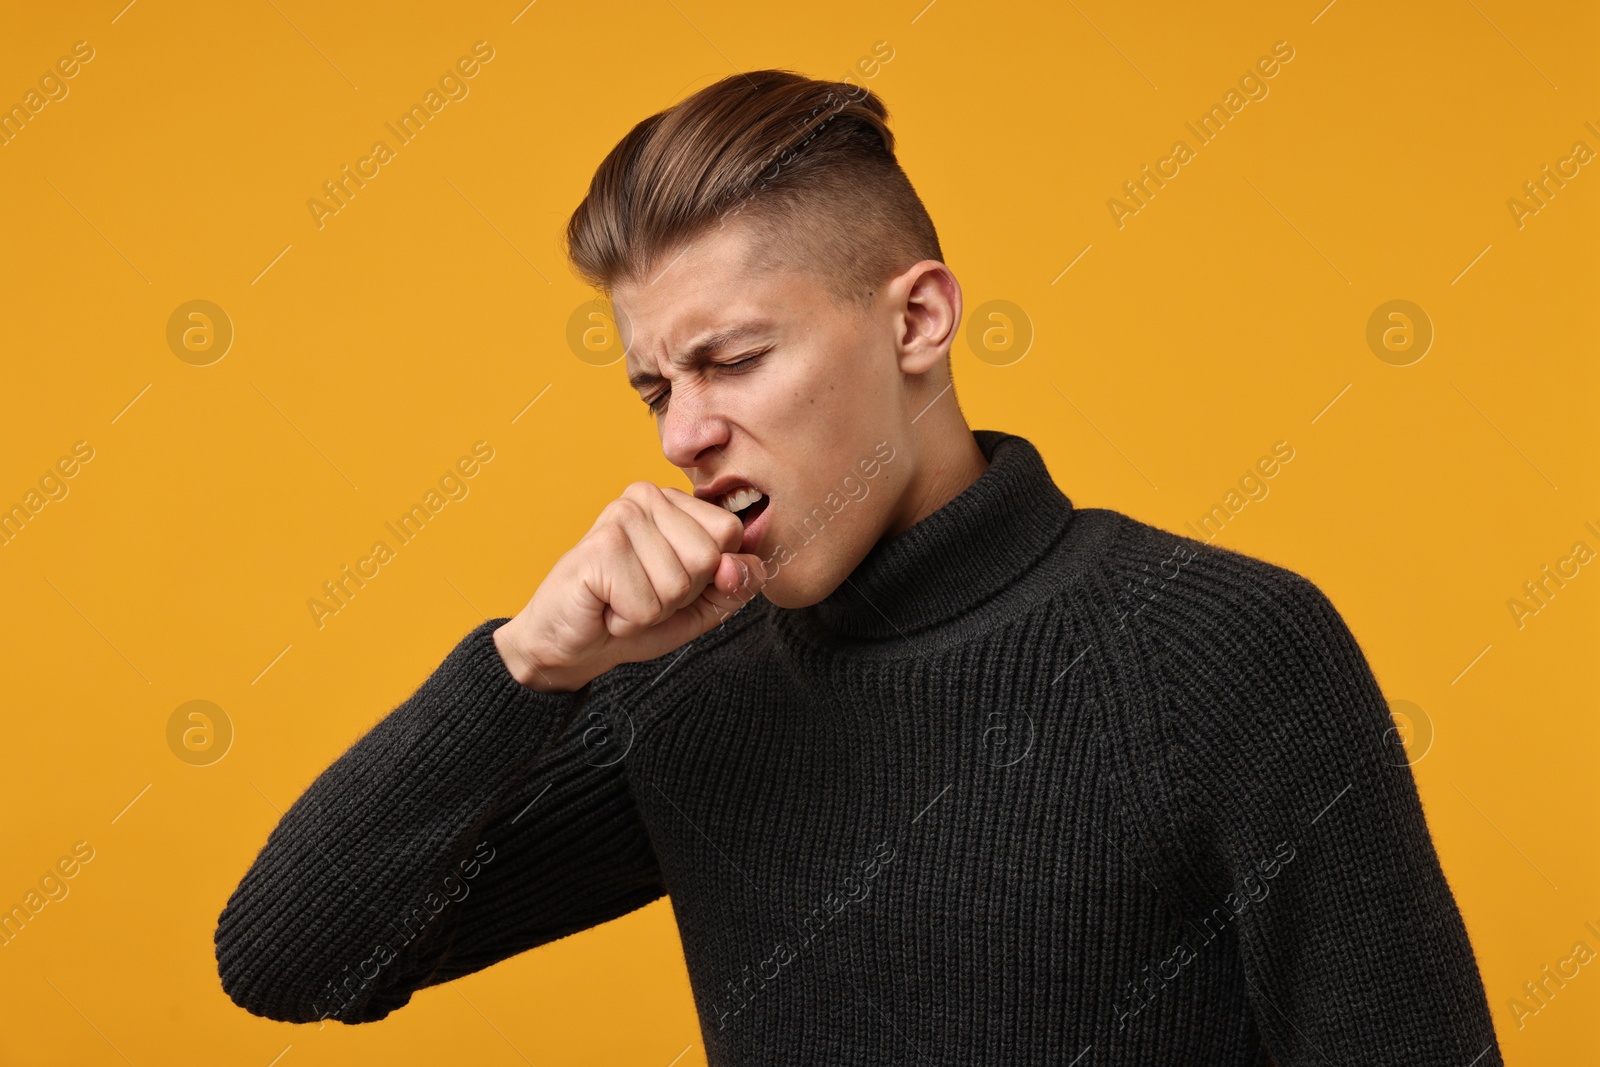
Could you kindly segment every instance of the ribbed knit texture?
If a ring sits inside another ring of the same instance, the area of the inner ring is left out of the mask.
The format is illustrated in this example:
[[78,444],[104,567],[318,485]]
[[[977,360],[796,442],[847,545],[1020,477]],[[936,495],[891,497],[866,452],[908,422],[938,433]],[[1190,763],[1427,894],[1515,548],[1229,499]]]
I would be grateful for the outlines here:
[[[882,543],[819,605],[786,611],[759,597],[708,633],[655,661],[618,666],[575,694],[543,694],[518,685],[494,649],[495,618],[471,630],[415,692],[327,768],[284,815],[222,911],[214,940],[223,989],[246,1010],[278,1020],[372,1022],[406,1004],[414,993],[671,896],[711,1065],[1236,1065],[1389,1064],[1488,1067],[1502,1063],[1476,962],[1378,683],[1341,616],[1312,582],[1275,564],[1157,529],[1109,509],[1074,509],[1026,438],[978,430],[988,470],[934,514]],[[544,1027],[571,1025],[529,1002]]]

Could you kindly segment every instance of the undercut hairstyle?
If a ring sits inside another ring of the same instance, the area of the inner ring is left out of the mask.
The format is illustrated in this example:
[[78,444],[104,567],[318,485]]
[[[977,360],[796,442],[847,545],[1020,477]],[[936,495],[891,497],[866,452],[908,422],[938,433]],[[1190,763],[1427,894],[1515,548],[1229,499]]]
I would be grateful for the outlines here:
[[885,105],[874,92],[852,83],[816,80],[788,70],[768,69],[732,75],[639,122],[604,158],[567,227],[567,254],[578,276],[608,296],[616,286],[649,283],[692,241],[737,220],[752,227],[754,251],[749,269],[807,270],[818,276],[836,307],[866,309],[881,284],[923,259],[944,260],[933,222],[897,160]]

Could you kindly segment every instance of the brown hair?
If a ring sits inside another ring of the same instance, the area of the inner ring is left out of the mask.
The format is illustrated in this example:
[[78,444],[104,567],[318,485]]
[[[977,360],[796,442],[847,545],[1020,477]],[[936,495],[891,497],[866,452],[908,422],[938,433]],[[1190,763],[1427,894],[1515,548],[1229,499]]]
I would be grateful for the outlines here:
[[604,158],[567,226],[567,253],[578,275],[607,294],[617,285],[644,282],[663,257],[739,214],[755,228],[758,268],[811,269],[821,277],[836,305],[866,307],[879,284],[922,259],[944,260],[932,220],[896,159],[886,106],[871,90],[850,83],[814,80],[792,71],[772,69],[731,75],[639,123]]

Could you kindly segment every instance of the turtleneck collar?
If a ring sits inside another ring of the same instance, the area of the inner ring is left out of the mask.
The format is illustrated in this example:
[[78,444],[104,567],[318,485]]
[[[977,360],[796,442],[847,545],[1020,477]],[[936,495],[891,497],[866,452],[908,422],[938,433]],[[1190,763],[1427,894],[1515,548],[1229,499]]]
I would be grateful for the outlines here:
[[973,430],[974,437],[990,465],[958,495],[904,531],[879,541],[838,588],[817,604],[793,610],[794,622],[845,639],[869,640],[905,637],[966,614],[1018,579],[1059,540],[1073,514],[1073,505],[1054,482],[1036,446],[1021,436],[993,430]]

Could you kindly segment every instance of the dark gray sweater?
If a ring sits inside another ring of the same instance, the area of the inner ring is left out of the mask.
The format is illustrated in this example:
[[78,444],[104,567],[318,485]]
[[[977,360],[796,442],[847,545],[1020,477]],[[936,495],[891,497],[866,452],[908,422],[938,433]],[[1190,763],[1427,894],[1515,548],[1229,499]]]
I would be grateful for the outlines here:
[[1473,951],[1431,840],[1412,775],[1370,666],[1335,608],[1312,582],[1278,565],[1157,529],[1109,509],[1074,509],[1026,438],[976,430],[990,466],[967,490],[907,531],[879,543],[834,594],[808,609],[779,609],[760,596],[699,639],[655,661],[620,665],[573,694],[539,694],[512,679],[493,645],[494,618],[470,631],[417,690],[328,767],[284,815],[221,913],[214,942],[223,989],[249,1012],[284,1021],[378,1021],[423,989],[614,918],[670,893],[711,1065],[1257,1065],[1388,1064],[1488,1067],[1502,1063]]

